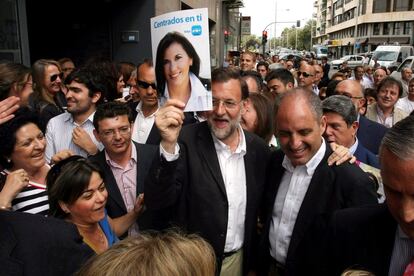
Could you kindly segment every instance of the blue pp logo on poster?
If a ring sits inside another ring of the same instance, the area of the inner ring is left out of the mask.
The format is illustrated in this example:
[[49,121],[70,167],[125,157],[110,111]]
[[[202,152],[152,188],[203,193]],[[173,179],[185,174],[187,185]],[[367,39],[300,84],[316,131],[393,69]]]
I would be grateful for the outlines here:
[[202,27],[199,25],[196,25],[192,26],[191,32],[193,36],[200,36],[202,33]]

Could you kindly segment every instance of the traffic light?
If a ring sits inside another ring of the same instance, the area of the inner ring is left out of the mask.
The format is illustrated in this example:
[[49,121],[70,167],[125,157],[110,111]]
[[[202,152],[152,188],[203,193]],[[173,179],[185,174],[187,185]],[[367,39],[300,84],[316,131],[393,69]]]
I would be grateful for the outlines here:
[[229,32],[226,30],[224,30],[224,41],[227,45],[229,38]]
[[266,44],[267,40],[267,31],[263,31],[262,34],[262,43],[263,45]]
[[296,24],[296,28],[297,26],[299,29],[300,25],[300,20],[297,20]]

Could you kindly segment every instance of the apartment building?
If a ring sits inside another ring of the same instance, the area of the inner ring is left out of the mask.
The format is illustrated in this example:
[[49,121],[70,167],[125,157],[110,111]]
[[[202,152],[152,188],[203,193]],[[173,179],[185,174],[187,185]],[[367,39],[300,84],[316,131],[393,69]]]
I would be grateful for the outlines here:
[[378,45],[387,44],[413,45],[414,41],[414,7],[413,0],[315,0],[314,5],[315,10],[314,17],[316,21],[314,29],[314,36],[313,43],[328,45],[330,51],[333,57],[340,57],[347,54],[363,53],[374,50]]

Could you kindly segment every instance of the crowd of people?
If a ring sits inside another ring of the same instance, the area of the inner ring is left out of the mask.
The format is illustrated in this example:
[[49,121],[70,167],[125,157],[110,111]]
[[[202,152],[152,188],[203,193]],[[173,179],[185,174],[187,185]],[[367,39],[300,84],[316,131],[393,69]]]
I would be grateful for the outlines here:
[[[350,275],[363,272],[367,275],[413,275],[414,261],[414,115],[414,84],[411,68],[402,69],[400,80],[390,77],[387,68],[359,66],[332,74],[326,57],[319,61],[304,56],[302,60],[279,60],[277,55],[268,60],[247,50],[240,55],[240,68],[231,63],[213,70],[208,84],[198,77],[200,60],[191,45],[179,35],[172,33],[166,36],[158,48],[156,62],[146,58],[139,64],[92,59],[79,66],[67,57],[59,60],[40,59],[31,67],[9,62],[0,62],[0,259],[6,275],[203,275]],[[193,111],[195,102],[201,102],[207,110]],[[196,92],[202,88],[211,90],[207,98]]]

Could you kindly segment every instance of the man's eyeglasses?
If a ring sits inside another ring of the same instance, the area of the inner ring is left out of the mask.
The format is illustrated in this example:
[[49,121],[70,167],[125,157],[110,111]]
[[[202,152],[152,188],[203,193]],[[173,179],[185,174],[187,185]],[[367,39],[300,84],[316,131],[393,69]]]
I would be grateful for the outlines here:
[[156,84],[154,83],[149,83],[142,81],[138,80],[137,82],[138,86],[144,89],[148,89],[151,86],[152,89],[156,90]]
[[297,74],[297,75],[299,78],[302,74],[304,78],[307,78],[315,75],[311,74],[308,74],[310,73],[298,71]]
[[232,100],[221,100],[213,98],[212,101],[213,107],[215,108],[219,107],[221,103],[223,104],[226,109],[235,109],[241,101],[237,102]]
[[336,96],[337,95],[340,95],[345,96],[351,99],[361,99],[364,97],[360,96],[352,96],[350,93],[346,92],[341,92],[335,91]]
[[131,127],[129,126],[125,126],[117,129],[112,129],[104,130],[103,129],[102,134],[105,138],[112,139],[116,132],[119,132],[120,135],[125,136],[129,134],[131,130]]
[[50,82],[55,82],[59,76],[60,80],[62,80],[64,75],[63,73],[58,73],[60,74],[55,74],[51,76],[50,77]]

